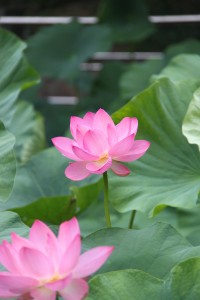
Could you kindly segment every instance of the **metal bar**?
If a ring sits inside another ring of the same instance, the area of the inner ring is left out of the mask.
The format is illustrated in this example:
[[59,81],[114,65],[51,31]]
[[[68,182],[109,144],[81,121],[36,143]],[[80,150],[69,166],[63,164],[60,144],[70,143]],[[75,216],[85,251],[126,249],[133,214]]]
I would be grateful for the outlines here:
[[200,22],[200,15],[166,15],[162,16],[149,16],[149,21],[153,23],[181,23],[196,22]]
[[134,59],[138,60],[153,59],[162,59],[163,57],[163,53],[161,52],[98,52],[94,54],[92,58],[98,60],[130,60]]
[[32,25],[39,24],[45,24],[43,25],[50,24],[59,24],[57,23],[67,24],[73,21],[73,20],[77,20],[79,22],[83,24],[94,24],[98,21],[96,17],[74,17],[70,16],[66,17],[55,17],[51,16],[47,17],[43,17],[35,16],[36,17],[28,16],[24,17],[12,16],[4,16],[0,17],[0,24],[34,24]]
[[[54,24],[61,23],[65,24],[69,23],[73,20],[76,20],[82,24],[94,24],[98,22],[98,18],[96,17],[74,17],[70,16],[64,17],[55,17],[51,16],[47,17],[33,16],[35,17],[29,16],[24,17],[12,16],[1,16],[0,19],[0,24],[14,24],[18,25],[23,24]],[[175,23],[180,22],[184,23],[191,22],[200,22],[200,15],[168,15],[164,16],[149,16],[149,21],[153,23]]]
[[81,63],[80,66],[80,70],[83,71],[90,71],[97,72],[102,70],[103,66],[103,64],[101,63]]
[[[136,60],[138,61],[143,60],[158,60],[163,58],[164,56],[165,55],[161,52],[137,52],[133,53],[125,52],[97,52],[92,58],[92,59],[105,60]],[[102,63],[98,62],[85,62],[80,64],[80,69],[83,71],[99,71],[101,70],[103,66]]]
[[74,96],[50,96],[48,98],[47,96],[47,101],[49,104],[56,105],[54,104],[61,105],[76,105],[78,102],[78,97]]

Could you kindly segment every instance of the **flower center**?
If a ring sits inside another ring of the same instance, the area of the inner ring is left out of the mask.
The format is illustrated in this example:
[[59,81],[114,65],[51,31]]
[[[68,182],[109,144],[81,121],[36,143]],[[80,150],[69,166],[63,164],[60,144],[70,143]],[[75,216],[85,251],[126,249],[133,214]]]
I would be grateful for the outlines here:
[[51,283],[56,281],[62,278],[60,277],[62,276],[60,276],[58,274],[54,275],[49,281],[48,279],[48,283]]
[[108,153],[105,153],[103,154],[99,157],[98,162],[102,163],[106,161],[109,157]]
[[58,280],[62,279],[63,278],[60,274],[56,273],[50,278],[44,279],[43,278],[40,282],[40,286],[42,286],[46,284],[47,283],[52,283],[57,281]]

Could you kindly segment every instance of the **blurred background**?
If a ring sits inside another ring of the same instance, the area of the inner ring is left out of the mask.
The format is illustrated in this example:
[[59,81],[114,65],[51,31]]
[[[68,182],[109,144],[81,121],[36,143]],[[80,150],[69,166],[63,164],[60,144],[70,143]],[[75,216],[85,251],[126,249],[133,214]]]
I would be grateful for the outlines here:
[[21,98],[30,101],[44,117],[46,131],[47,145],[53,136],[66,134],[70,116],[83,114],[89,110],[94,111],[101,107],[112,113],[150,84],[149,80],[152,74],[157,74],[169,61],[174,56],[181,53],[200,53],[200,46],[199,42],[200,36],[200,1],[190,0],[175,1],[167,0],[163,1],[157,0],[72,0],[51,0],[47,1],[37,0],[22,1],[8,0],[1,0],[0,7],[0,25],[16,34],[28,44],[25,51],[27,58],[40,75],[41,81],[38,85],[31,88],[21,94]]

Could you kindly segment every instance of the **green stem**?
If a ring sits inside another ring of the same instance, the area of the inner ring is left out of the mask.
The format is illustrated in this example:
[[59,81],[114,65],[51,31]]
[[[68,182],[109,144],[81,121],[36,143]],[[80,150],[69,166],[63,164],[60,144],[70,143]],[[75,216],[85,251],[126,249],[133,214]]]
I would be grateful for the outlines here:
[[108,177],[107,172],[105,172],[103,173],[104,189],[104,207],[105,215],[106,223],[107,227],[112,227],[111,224],[110,216],[109,205],[108,188]]
[[130,220],[129,223],[129,227],[127,228],[132,229],[133,227],[133,225],[136,213],[136,210],[133,210],[131,214]]
[[57,300],[59,300],[59,296],[57,294],[56,299]]

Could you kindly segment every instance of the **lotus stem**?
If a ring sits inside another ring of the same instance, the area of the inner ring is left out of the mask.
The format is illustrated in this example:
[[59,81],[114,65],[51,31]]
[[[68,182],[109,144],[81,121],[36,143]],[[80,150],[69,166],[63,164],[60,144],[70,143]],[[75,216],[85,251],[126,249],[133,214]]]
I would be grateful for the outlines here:
[[107,172],[105,172],[103,173],[104,189],[104,209],[105,213],[106,225],[108,228],[112,227],[111,224],[110,216],[109,203],[108,186],[108,177]]
[[129,223],[129,227],[127,228],[132,229],[133,227],[134,221],[136,213],[136,210],[133,210],[131,214],[131,215]]

